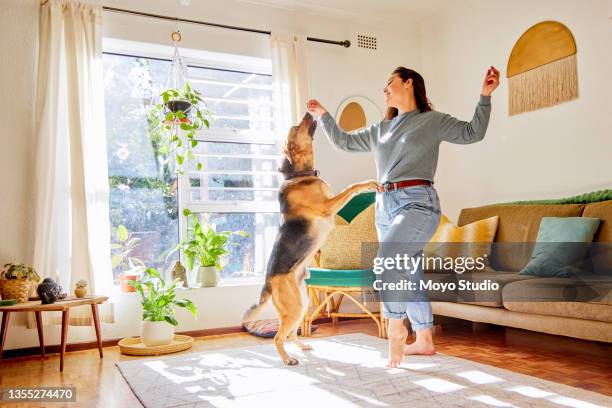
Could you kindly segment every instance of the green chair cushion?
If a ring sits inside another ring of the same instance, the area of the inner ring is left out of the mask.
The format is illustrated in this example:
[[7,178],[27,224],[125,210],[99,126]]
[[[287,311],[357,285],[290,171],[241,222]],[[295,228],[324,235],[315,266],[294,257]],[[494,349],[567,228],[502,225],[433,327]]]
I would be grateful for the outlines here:
[[310,267],[308,270],[311,276],[306,281],[307,285],[324,286],[362,287],[371,287],[375,279],[375,275],[371,269],[344,270]]
[[349,223],[358,215],[372,204],[375,202],[375,192],[369,192],[365,193],[362,193],[352,198],[337,214]]

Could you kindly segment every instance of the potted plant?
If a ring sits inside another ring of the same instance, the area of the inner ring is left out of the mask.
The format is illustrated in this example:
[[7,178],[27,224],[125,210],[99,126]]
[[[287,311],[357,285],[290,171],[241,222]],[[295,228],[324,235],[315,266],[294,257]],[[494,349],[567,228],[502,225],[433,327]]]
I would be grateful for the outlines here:
[[27,266],[22,263],[15,264],[13,263],[6,263],[0,274],[0,296],[4,299],[15,299],[17,303],[27,302],[29,297],[30,287],[36,282],[40,281],[40,277],[36,271],[35,268]]
[[197,311],[191,300],[187,299],[176,299],[175,289],[178,281],[178,278],[170,282],[166,282],[154,268],[147,268],[141,276],[140,280],[128,282],[141,294],[143,311],[141,331],[141,340],[144,345],[149,347],[170,344],[174,338],[174,329],[178,324],[175,315],[175,308],[178,307],[184,308],[190,311],[194,317],[197,317]]
[[[209,127],[209,121],[211,115],[200,92],[192,88],[186,81],[181,88],[168,88],[160,94],[161,102],[152,106],[149,112],[148,131],[154,148],[162,157],[162,161],[167,161],[171,153],[175,154],[176,163],[175,170],[178,174],[184,175],[183,166],[186,160],[190,160],[196,158],[192,150],[197,146],[198,142],[195,138],[196,131]],[[199,172],[202,168],[202,164],[198,162],[197,167]]]
[[125,292],[134,292],[135,289],[129,282],[137,279],[139,274],[143,272],[146,268],[144,262],[137,257],[131,256],[131,253],[140,245],[140,238],[133,237],[129,230],[122,224],[117,227],[115,234],[115,243],[111,244],[111,250],[116,251],[112,258],[112,269],[120,268],[120,274],[119,279],[121,283],[121,289]]
[[192,271],[197,260],[199,266],[195,278],[196,283],[203,287],[212,287],[217,285],[220,279],[220,272],[223,258],[228,252],[227,245],[239,245],[230,241],[230,235],[235,234],[244,237],[249,235],[243,231],[223,231],[217,232],[213,226],[207,224],[203,225],[199,222],[198,216],[187,209],[182,212],[193,223],[193,227],[189,228],[189,234],[191,238],[178,244],[174,251],[181,248],[187,259],[187,268]]

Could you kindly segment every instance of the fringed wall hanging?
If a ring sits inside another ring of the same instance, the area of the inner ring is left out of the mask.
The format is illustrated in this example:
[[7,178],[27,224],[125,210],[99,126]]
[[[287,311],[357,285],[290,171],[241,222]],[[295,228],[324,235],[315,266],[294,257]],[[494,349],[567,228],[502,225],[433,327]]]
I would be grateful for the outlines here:
[[514,115],[551,106],[574,99],[578,97],[578,87],[576,53],[576,46],[573,35],[565,25],[554,21],[544,21],[533,26],[523,33],[512,49],[507,68],[507,75],[509,87],[509,114]]

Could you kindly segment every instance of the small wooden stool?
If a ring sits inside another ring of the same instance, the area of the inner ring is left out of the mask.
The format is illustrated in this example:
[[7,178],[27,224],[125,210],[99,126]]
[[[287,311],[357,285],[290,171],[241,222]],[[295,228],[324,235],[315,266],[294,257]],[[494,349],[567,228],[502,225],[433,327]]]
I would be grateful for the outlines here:
[[[339,317],[372,318],[377,325],[379,338],[387,338],[387,327],[386,320],[382,316],[382,303],[380,303],[380,311],[376,312],[370,311],[357,297],[364,291],[372,291],[373,274],[372,270],[338,270],[318,268],[308,268],[310,276],[306,281],[309,299],[309,304],[302,322],[301,331],[303,336],[310,336],[312,322],[322,316],[323,307],[326,307],[327,311],[326,315],[332,319],[332,324],[337,324]],[[340,305],[344,299],[350,299],[362,312],[360,313],[343,313],[339,311]],[[339,295],[338,300],[334,299],[334,295]]]
[[91,305],[93,318],[100,358],[103,358],[102,342],[100,330],[98,310],[98,305],[108,300],[107,296],[90,296],[92,297],[81,298],[69,297],[63,300],[59,300],[52,304],[43,304],[39,301],[30,301],[10,306],[1,306],[0,311],[3,315],[0,333],[0,360],[1,362],[5,340],[7,335],[10,313],[15,312],[35,312],[36,319],[39,341],[42,357],[45,353],[44,348],[44,338],[42,320],[42,312],[49,311],[62,311],[61,341],[60,356],[60,371],[63,371],[63,365],[66,346],[66,342],[70,308],[87,304]]

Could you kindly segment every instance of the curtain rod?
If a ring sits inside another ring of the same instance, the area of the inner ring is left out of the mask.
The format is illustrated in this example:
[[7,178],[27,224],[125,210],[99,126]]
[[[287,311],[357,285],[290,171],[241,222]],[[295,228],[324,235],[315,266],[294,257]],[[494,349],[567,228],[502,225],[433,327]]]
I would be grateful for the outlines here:
[[[165,20],[186,23],[215,27],[262,34],[271,35],[271,31],[261,30],[242,27],[222,24],[208,22],[161,15],[130,10],[111,7],[103,6],[103,10],[105,11],[128,14]],[[336,41],[311,37],[307,37],[308,42],[309,41],[338,45],[348,48],[351,44],[350,40]]]

